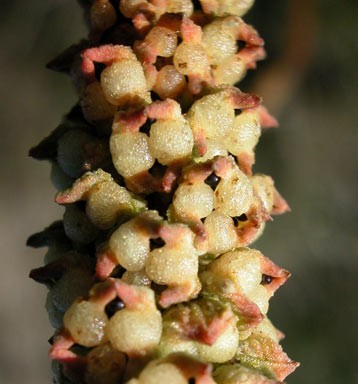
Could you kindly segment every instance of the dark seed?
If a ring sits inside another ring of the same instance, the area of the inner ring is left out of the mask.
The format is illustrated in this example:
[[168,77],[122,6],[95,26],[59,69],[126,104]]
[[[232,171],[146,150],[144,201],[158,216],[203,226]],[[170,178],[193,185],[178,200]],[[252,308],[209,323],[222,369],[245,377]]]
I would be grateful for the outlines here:
[[153,91],[149,92],[151,93],[152,102],[153,101],[161,100],[158,94]]
[[240,222],[244,222],[248,220],[247,216],[245,215],[247,214],[243,214],[237,217],[233,217],[234,223],[236,227],[239,223]]
[[109,318],[113,316],[116,312],[124,308],[125,308],[125,306],[121,299],[117,298],[106,305],[105,310],[106,313]]
[[144,125],[140,127],[140,132],[143,133],[147,134],[149,137],[150,133],[150,130],[151,126],[154,121],[152,119],[148,119]]
[[235,116],[241,115],[240,114],[244,111],[241,109],[235,109]]
[[188,384],[195,384],[195,378],[189,378]]
[[165,244],[165,242],[160,238],[156,238],[158,239],[150,239],[150,251],[154,250],[155,249],[163,247]]
[[261,284],[263,285],[267,285],[271,283],[273,278],[271,276],[263,274],[262,277]]
[[125,273],[125,269],[123,268],[119,265],[117,265],[113,271],[112,270],[111,277],[116,278],[122,278],[123,274]]
[[237,41],[237,42],[239,50],[245,47],[246,46],[246,42],[245,42],[241,40]]
[[215,190],[220,180],[220,178],[213,172],[206,178],[205,183],[210,186],[213,190]]
[[247,214],[243,214],[239,216],[238,219],[240,221],[247,221],[248,219],[246,215]]

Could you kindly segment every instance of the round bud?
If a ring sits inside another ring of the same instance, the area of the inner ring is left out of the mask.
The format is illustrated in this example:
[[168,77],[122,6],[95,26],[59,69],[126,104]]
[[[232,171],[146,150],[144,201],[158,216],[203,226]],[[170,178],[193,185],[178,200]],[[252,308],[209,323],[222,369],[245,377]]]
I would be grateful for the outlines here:
[[64,229],[66,234],[70,239],[76,243],[84,244],[88,244],[92,242],[97,237],[98,233],[98,229],[94,225],[89,219],[85,212],[84,212],[79,208],[75,205],[68,205],[65,209],[63,220]]
[[115,313],[110,320],[106,332],[108,338],[115,349],[128,353],[144,354],[157,345],[160,339],[162,330],[161,316],[160,312],[156,310],[150,311],[130,311],[125,309]]
[[90,123],[97,123],[108,120],[108,119],[112,119],[117,108],[115,105],[109,103],[105,97],[100,83],[98,81],[94,81],[87,86],[84,91],[81,97],[81,106],[83,114],[86,120]]
[[247,113],[245,112],[235,117],[235,120],[231,130],[227,137],[226,144],[228,149],[231,154],[237,155],[243,152],[247,152],[252,153],[254,148],[258,142],[261,132],[261,127],[256,113]]
[[154,164],[155,160],[149,150],[148,140],[148,136],[140,132],[135,133],[122,133],[110,136],[110,150],[112,155],[112,159],[115,167],[120,174],[125,177],[131,177],[137,174],[145,171],[151,168]]
[[235,55],[229,57],[224,60],[216,67],[212,69],[212,72],[215,84],[228,84],[233,85],[240,81],[245,75],[247,70],[245,63],[239,56]]
[[84,164],[87,159],[86,149],[90,145],[92,145],[98,140],[86,133],[78,129],[74,129],[67,132],[59,138],[57,146],[57,161],[62,170],[69,176],[76,178],[80,176],[84,173]]
[[146,272],[150,279],[158,284],[179,285],[197,280],[198,265],[198,255],[193,243],[194,235],[191,231],[182,225],[178,225],[181,229],[185,230],[185,234],[180,237],[176,243],[157,248],[150,252],[146,265]]
[[[215,2],[218,6],[219,7],[215,8],[215,15],[218,16],[223,16],[229,14],[239,16],[243,16],[252,6],[254,2],[254,0],[220,0]],[[205,11],[205,7],[206,3],[212,3],[207,0],[200,0]]]
[[101,74],[101,84],[105,97],[110,103],[121,107],[130,106],[137,106],[144,103],[145,104],[150,102],[150,95],[147,89],[147,84],[143,69],[139,61],[131,59],[122,59],[122,60],[115,62],[103,70]]
[[224,332],[220,335],[214,344],[210,346],[199,342],[196,343],[199,356],[204,360],[213,363],[223,363],[233,358],[236,352],[238,347],[239,337],[239,333],[235,323],[228,326]]
[[107,327],[108,319],[102,307],[97,304],[90,301],[86,301],[80,298],[79,297],[66,312],[64,318],[64,326],[70,333],[74,341],[79,344],[88,347],[92,347],[97,345],[104,341],[104,332],[106,325]]
[[75,300],[76,298],[81,297],[87,296],[90,289],[93,283],[93,274],[90,270],[83,267],[72,267],[67,270],[50,291],[49,294],[54,305],[60,312],[65,312]]
[[64,190],[69,189],[72,185],[74,181],[74,179],[70,176],[65,173],[58,164],[57,162],[51,162],[51,170],[50,177],[52,185],[57,189],[55,190]]
[[176,120],[164,120],[158,121],[151,125],[149,143],[150,152],[161,164],[166,165],[186,158],[191,156],[194,141],[192,132],[188,123],[183,117]]
[[91,26],[93,30],[102,31],[106,30],[112,26],[116,23],[117,16],[116,15],[116,11],[112,4],[107,0],[97,0],[93,2],[91,7],[90,16]]
[[233,220],[230,216],[224,214],[217,211],[213,211],[210,215],[206,217],[204,224],[208,240],[208,253],[217,254],[221,254],[226,252],[236,247],[238,241],[238,237]]
[[234,109],[221,93],[219,92],[214,94],[205,96],[195,102],[190,109],[187,115],[189,122],[194,133],[204,132],[206,138],[224,138],[227,133],[231,130],[235,117]]
[[127,289],[131,289],[133,293],[131,305],[117,312],[111,317],[106,330],[106,334],[113,347],[118,350],[131,354],[140,355],[144,355],[155,347],[159,343],[162,331],[162,320],[161,313],[156,309],[154,293],[151,289],[144,287],[127,286]]
[[138,379],[132,379],[128,384],[184,384],[188,384],[188,381],[176,365],[170,363],[162,362],[158,360],[149,363],[141,373]]
[[254,175],[251,179],[252,184],[255,191],[261,200],[263,204],[265,209],[269,212],[271,212],[274,204],[274,184],[272,178],[268,176],[257,174],[258,175]]
[[129,271],[140,271],[145,267],[145,263],[150,251],[150,244],[148,235],[141,229],[136,219],[133,219],[121,225],[112,235],[109,241],[109,248],[119,264]]
[[185,217],[190,217],[203,218],[207,216],[212,212],[214,204],[214,195],[213,191],[210,186],[204,183],[200,183],[191,185],[187,184],[181,184],[176,191],[173,200],[173,205],[178,216]]
[[217,156],[227,156],[228,154],[228,150],[227,152],[226,146],[222,140],[220,140],[213,138],[215,139],[206,139],[205,144],[206,148],[206,152],[204,156],[195,158],[195,161],[200,163],[201,162],[207,162],[207,161],[212,159]]
[[173,65],[166,65],[159,71],[156,80],[153,90],[159,95],[162,100],[169,98],[175,99],[186,87],[186,81],[184,75],[178,72]]
[[144,40],[155,47],[155,52],[158,56],[165,57],[171,57],[174,53],[177,46],[177,34],[173,31],[164,27],[158,26],[152,28]]
[[103,182],[97,184],[92,188],[87,200],[86,211],[87,215],[94,225],[100,229],[110,229],[116,222],[119,214],[124,211],[128,211],[132,208],[131,203],[131,195],[126,189],[111,181]]
[[236,168],[234,172],[227,178],[222,178],[215,191],[215,208],[222,213],[232,217],[239,216],[248,211],[252,203],[253,195],[253,189],[249,179],[243,172]]
[[121,352],[114,350],[108,343],[94,348],[87,354],[86,359],[87,364],[85,376],[87,384],[116,384],[121,381],[126,365],[126,356]]
[[234,31],[238,23],[234,23],[233,20],[227,21],[227,17],[223,19],[218,19],[205,26],[203,29],[202,43],[205,49],[210,61],[210,65],[218,65],[227,58],[235,54],[237,50],[237,46]]
[[173,60],[174,65],[177,71],[184,75],[191,75],[202,74],[207,73],[210,69],[209,60],[203,46],[199,44],[194,44],[190,42],[182,42],[178,47],[175,52]]
[[122,281],[128,284],[133,285],[143,286],[147,286],[149,287],[151,283],[151,281],[144,270],[142,271],[134,271],[136,272],[127,271],[123,274],[122,279]]

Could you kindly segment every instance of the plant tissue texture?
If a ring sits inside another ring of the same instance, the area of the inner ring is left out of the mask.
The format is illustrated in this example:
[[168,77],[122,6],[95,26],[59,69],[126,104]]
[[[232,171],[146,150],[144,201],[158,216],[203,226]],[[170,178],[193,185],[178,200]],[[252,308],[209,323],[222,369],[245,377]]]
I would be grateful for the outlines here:
[[276,189],[270,176],[251,172],[255,159],[254,150],[263,129],[278,125],[258,96],[244,92],[235,86],[265,55],[263,38],[241,18],[252,5],[253,0],[104,0],[86,1],[80,1],[89,29],[88,37],[70,48],[49,63],[47,67],[70,75],[80,100],[50,135],[29,151],[32,158],[50,160],[52,181],[58,191],[54,200],[65,208],[63,218],[29,238],[28,245],[35,247],[48,247],[43,267],[32,270],[29,276],[49,288],[46,305],[50,321],[55,330],[50,351],[55,383],[120,384],[260,384],[280,383],[299,365],[285,354],[279,343],[283,336],[267,318],[269,300],[290,274],[250,245],[262,234],[266,222],[274,215],[283,213],[290,208]]

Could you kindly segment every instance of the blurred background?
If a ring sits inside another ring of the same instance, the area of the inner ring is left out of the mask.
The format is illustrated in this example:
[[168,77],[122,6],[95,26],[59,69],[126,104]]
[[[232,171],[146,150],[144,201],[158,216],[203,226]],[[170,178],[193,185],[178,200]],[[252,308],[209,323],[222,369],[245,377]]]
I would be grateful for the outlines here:
[[[272,175],[278,188],[291,205],[292,212],[278,218],[268,225],[264,235],[255,246],[281,266],[292,271],[292,277],[271,302],[270,318],[287,336],[283,342],[284,348],[291,358],[301,362],[301,367],[287,379],[287,383],[358,383],[358,327],[357,282],[358,264],[357,227],[357,171],[356,167],[357,137],[357,38],[358,2],[354,0],[256,0],[256,4],[245,18],[257,28],[265,39],[268,59],[258,65],[258,71],[252,71],[240,87],[245,91],[252,90],[263,96],[265,104],[280,121],[280,128],[265,131],[258,146],[255,170]],[[47,339],[53,334],[44,308],[46,289],[27,278],[30,269],[41,265],[44,251],[24,247],[27,237],[62,216],[62,209],[53,203],[54,188],[50,185],[48,164],[35,161],[27,157],[28,149],[55,128],[62,116],[76,101],[69,77],[45,70],[45,64],[57,54],[86,34],[79,7],[75,0],[58,0],[46,1],[2,0],[0,16],[0,162],[1,166],[0,199],[0,255],[1,259],[0,278],[1,305],[0,318],[0,382],[16,384],[25,383],[50,384],[51,378]]]

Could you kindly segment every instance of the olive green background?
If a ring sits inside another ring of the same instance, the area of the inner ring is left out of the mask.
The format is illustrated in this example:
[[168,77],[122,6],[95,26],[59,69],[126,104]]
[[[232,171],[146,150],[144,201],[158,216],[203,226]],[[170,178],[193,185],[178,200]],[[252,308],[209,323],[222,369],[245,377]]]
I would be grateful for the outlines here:
[[[264,235],[255,246],[280,265],[292,271],[293,275],[286,285],[280,289],[271,302],[270,313],[274,322],[287,336],[283,344],[290,357],[301,362],[301,367],[287,379],[288,384],[307,383],[358,383],[357,290],[358,254],[357,239],[357,97],[357,35],[358,3],[353,0],[289,0],[258,0],[246,19],[253,23],[265,39],[269,58],[239,86],[244,90],[254,90],[263,95],[266,103],[280,120],[280,128],[265,131],[258,147],[255,170],[273,175],[278,188],[291,204],[292,212],[280,217],[268,225]],[[44,69],[45,63],[86,33],[77,3],[73,0],[4,1],[0,2],[0,213],[0,294],[1,299],[0,322],[0,382],[17,384],[24,383],[47,384],[51,382],[47,340],[52,333],[44,308],[46,289],[27,278],[29,270],[40,265],[45,251],[25,248],[26,238],[62,215],[62,209],[53,202],[54,189],[49,183],[49,164],[34,161],[26,156],[28,149],[53,129],[76,99],[69,78]]]

